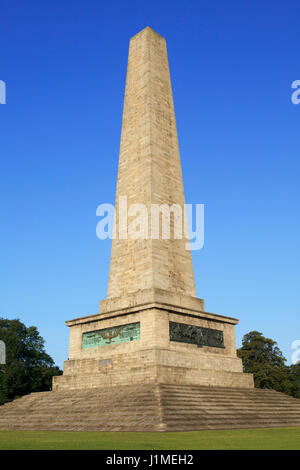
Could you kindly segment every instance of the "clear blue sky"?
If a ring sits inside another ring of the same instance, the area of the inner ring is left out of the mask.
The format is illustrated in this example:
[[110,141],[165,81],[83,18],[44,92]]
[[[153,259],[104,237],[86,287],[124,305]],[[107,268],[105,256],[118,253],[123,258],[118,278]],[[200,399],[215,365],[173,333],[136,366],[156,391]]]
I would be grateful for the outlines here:
[[114,203],[129,38],[148,25],[167,39],[185,189],[187,203],[205,203],[205,245],[202,251],[192,252],[198,296],[205,299],[208,311],[241,318],[236,331],[238,347],[244,334],[255,329],[276,340],[289,361],[291,356],[291,342],[300,338],[299,297],[299,156],[300,106],[291,103],[291,83],[300,78],[299,0],[266,0],[118,1],[102,2],[98,0],[0,0],[0,79],[7,83],[7,105],[0,105],[0,189],[1,193],[0,270],[0,316],[19,319],[27,325],[36,325],[46,341],[46,349],[60,367],[68,355],[68,331],[65,320],[98,312],[98,301],[106,297],[111,242],[96,239],[96,208],[101,202]]

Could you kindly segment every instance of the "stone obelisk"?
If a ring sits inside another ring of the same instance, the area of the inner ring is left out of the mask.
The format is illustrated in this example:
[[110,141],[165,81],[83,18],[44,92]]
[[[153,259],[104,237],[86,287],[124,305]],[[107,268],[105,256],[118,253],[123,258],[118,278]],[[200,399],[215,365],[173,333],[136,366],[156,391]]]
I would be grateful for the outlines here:
[[185,201],[171,84],[165,39],[148,27],[131,39],[130,43],[122,128],[117,186],[115,221],[115,237],[112,242],[111,259],[107,299],[100,302],[100,313],[67,321],[70,331],[69,360],[64,362],[64,375],[53,379],[53,390],[73,389],[155,383],[253,388],[253,375],[242,373],[242,364],[236,353],[234,326],[239,322],[233,318],[206,312],[203,300],[196,297],[191,252],[188,248],[186,236],[179,238],[175,235],[175,224],[177,215],[170,213],[171,228],[169,237],[153,236],[149,228],[146,236],[139,238],[128,237],[128,226],[125,231],[121,220],[125,211],[120,206],[125,200],[127,209],[137,204],[146,206],[148,226],[152,223],[152,206],[181,207],[183,216]]
[[135,216],[129,208],[137,204],[148,212],[155,205],[183,208],[184,196],[171,87],[165,40],[151,29],[146,28],[131,39],[125,97],[117,188],[115,229],[117,233],[112,243],[111,261],[107,299],[100,302],[100,313],[79,318],[66,322],[70,329],[69,359],[65,361],[63,376],[53,377],[53,391],[31,394],[0,407],[0,429],[20,429],[74,431],[188,431],[204,429],[220,429],[300,426],[300,405],[297,400],[274,391],[253,389],[253,375],[243,373],[241,360],[237,358],[234,328],[239,320],[205,311],[203,300],[196,297],[191,255],[185,240],[174,236],[178,215],[170,217],[174,232],[170,237],[128,237],[123,225],[124,199],[128,207],[128,215]]
[[159,288],[172,292],[178,292],[192,296],[196,295],[191,253],[185,246],[187,239],[175,239],[172,230],[169,239],[150,239],[151,205],[155,204],[180,205],[183,214],[185,201],[174,108],[166,45],[165,39],[148,27],[130,40],[130,42],[119,161],[116,204],[116,233],[119,234],[119,197],[127,197],[128,208],[133,203],[145,204],[149,217],[148,232],[149,240],[116,239],[112,241],[112,246],[108,293],[108,298],[123,296],[142,289]]

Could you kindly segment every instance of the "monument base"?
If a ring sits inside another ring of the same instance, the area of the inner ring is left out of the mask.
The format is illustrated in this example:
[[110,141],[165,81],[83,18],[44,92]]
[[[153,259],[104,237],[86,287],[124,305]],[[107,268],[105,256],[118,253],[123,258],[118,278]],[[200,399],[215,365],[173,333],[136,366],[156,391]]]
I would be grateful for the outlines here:
[[253,388],[253,376],[242,372],[242,361],[236,356],[235,335],[234,327],[239,321],[232,318],[205,312],[203,300],[164,291],[160,289],[151,289],[135,293],[119,299],[109,299],[101,302],[100,307],[102,313],[73,320],[66,322],[70,329],[70,352],[68,361],[65,361],[63,376],[53,377],[53,390],[58,391],[70,389],[105,388],[123,385],[154,384],[196,385],[241,388]]
[[262,428],[300,426],[300,400],[271,390],[196,386],[186,385],[143,384],[145,385],[127,385],[114,387],[32,393],[0,407],[0,429],[21,430],[78,431],[132,431],[136,432],[189,431],[223,429]]

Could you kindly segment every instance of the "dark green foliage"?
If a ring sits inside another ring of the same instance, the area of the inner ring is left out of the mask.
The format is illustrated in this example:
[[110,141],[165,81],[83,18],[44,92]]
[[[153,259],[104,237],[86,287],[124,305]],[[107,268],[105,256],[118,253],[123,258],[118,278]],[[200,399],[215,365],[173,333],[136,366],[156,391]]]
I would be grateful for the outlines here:
[[242,359],[244,372],[250,373],[254,374],[254,379],[255,387],[265,389],[273,389],[288,394],[293,394],[293,387],[291,377],[290,368],[284,364],[286,360],[278,347],[276,342],[271,339],[264,337],[261,332],[251,331],[243,337],[242,346],[238,351],[238,356]]
[[291,365],[289,369],[290,375],[290,379],[292,383],[292,395],[296,398],[300,398],[300,363],[298,363],[294,365]]
[[61,370],[54,365],[54,360],[44,351],[44,341],[35,326],[27,327],[17,319],[11,320],[0,318],[0,339],[4,341],[6,345],[6,365],[0,365],[0,404],[10,401],[15,398],[37,391],[46,391],[51,389],[52,376],[57,375],[61,375]]

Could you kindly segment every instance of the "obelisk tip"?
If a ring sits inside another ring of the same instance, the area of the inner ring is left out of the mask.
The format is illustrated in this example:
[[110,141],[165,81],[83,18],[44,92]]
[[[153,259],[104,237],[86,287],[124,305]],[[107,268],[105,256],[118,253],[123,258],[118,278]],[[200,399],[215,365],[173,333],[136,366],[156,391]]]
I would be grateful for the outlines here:
[[165,39],[165,38],[155,31],[149,26],[147,26],[144,28],[136,34],[130,39],[132,39],[140,35],[144,35],[145,33],[149,33],[155,35],[156,35],[164,39]]

